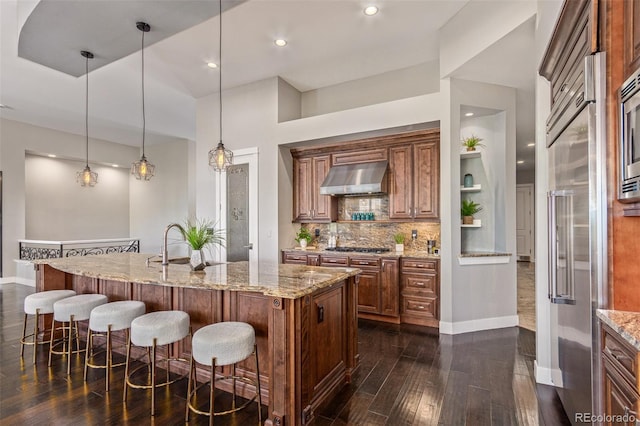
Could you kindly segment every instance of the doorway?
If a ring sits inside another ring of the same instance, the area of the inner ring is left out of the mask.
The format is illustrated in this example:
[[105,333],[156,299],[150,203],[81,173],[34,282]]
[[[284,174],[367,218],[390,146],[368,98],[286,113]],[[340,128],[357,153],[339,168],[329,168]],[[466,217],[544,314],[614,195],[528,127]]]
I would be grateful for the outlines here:
[[517,249],[517,310],[520,327],[536,331],[535,290],[534,243],[534,184],[518,184],[516,187],[516,227]]

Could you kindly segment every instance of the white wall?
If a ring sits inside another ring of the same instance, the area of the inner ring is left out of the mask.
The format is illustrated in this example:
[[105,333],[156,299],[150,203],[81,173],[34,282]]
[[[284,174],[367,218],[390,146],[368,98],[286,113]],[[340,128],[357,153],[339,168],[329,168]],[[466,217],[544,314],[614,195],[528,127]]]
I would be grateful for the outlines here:
[[[8,120],[0,119],[0,166],[3,172],[3,223],[2,248],[3,276],[8,277],[15,275],[15,266],[13,260],[19,258],[17,240],[26,238],[26,218],[25,203],[26,199],[25,174],[25,152],[29,151],[43,154],[55,154],[60,158],[81,160],[85,155],[85,137]],[[138,155],[138,149],[132,147],[99,140],[90,139],[90,161],[108,164],[130,164]]]
[[356,80],[309,91],[302,93],[302,117],[308,117],[370,105],[383,103],[400,99],[414,97],[439,91],[439,61],[432,61],[410,67]]
[[[445,194],[447,187],[455,189],[441,199],[441,236],[443,248],[441,274],[442,317],[440,331],[446,334],[517,325],[516,270],[515,256],[511,256],[508,264],[476,265],[459,265],[457,255],[461,253],[460,200],[460,144],[460,105],[471,105],[504,111],[504,123],[496,124],[504,129],[504,139],[491,146],[497,156],[503,158],[503,165],[490,172],[496,174],[494,181],[502,181],[501,185],[490,188],[495,198],[494,204],[515,205],[515,116],[516,94],[513,88],[468,81],[451,79],[443,80],[441,94],[449,99],[448,119],[443,124],[441,136],[441,185]],[[515,222],[515,209],[505,211],[504,217],[496,216],[505,230],[505,252],[516,254]],[[491,138],[497,140],[495,126]],[[504,202],[496,202],[503,197]]]
[[[184,140],[178,140],[172,143],[145,147],[145,153],[148,160],[155,165],[155,176],[149,181],[138,180],[130,175],[130,228],[131,236],[140,239],[140,251],[144,253],[161,254],[163,231],[168,224],[177,222],[181,224],[190,216],[189,177],[188,169],[190,148],[191,142]],[[187,255],[188,250],[176,229],[170,231],[169,240],[172,244],[169,247],[169,255],[174,256]]]
[[92,171],[98,172],[98,183],[94,188],[80,186],[76,181],[76,173],[85,167],[85,162],[75,161],[31,155],[27,155],[25,161],[25,196],[26,228],[25,235],[26,239],[51,240],[69,240],[119,238],[129,238],[129,169],[116,168],[91,164]]

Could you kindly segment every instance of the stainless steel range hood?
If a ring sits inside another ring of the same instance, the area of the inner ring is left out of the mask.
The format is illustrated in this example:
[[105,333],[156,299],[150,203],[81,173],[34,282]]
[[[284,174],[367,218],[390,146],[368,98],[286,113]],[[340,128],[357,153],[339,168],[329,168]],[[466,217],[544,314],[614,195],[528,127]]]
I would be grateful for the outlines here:
[[357,195],[378,194],[387,192],[387,175],[388,161],[333,166],[330,170],[327,176],[320,187],[320,194],[336,196]]

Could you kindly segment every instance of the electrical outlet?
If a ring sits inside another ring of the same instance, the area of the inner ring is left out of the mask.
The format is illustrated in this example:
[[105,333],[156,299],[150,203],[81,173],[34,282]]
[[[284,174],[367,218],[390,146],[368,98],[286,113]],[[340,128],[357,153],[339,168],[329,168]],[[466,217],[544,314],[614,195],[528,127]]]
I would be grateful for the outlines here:
[[315,228],[315,237],[319,237],[320,235],[320,230],[319,228]]
[[411,238],[414,240],[416,240],[418,236],[418,231],[416,230],[412,230],[411,234]]

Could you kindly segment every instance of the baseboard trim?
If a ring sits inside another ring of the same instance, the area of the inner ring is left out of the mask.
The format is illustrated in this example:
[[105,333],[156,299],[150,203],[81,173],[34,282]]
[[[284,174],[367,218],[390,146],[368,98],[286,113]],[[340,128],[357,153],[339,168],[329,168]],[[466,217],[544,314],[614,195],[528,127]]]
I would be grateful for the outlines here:
[[485,318],[476,320],[455,322],[448,322],[440,321],[440,334],[458,334],[470,332],[494,329],[513,327],[517,326],[519,322],[517,315],[512,316]]
[[551,369],[546,367],[540,367],[537,362],[537,360],[534,360],[534,371],[536,382],[541,384],[553,386],[554,385],[551,379]]
[[35,280],[23,278],[15,277],[2,277],[4,278],[0,278],[0,284],[6,284],[15,283],[24,285],[32,287],[35,287]]

